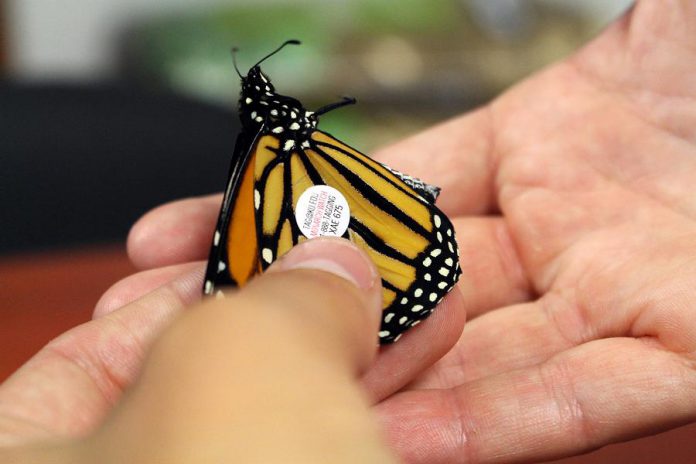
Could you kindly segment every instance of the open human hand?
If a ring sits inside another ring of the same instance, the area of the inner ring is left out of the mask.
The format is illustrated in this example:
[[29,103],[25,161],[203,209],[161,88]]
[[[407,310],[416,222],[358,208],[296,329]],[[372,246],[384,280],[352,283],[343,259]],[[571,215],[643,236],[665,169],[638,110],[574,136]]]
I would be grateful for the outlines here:
[[[411,463],[535,461],[584,452],[606,444],[664,430],[696,419],[696,197],[693,192],[696,184],[696,80],[696,3],[689,1],[644,1],[575,55],[520,84],[484,108],[384,150],[385,161],[443,186],[443,208],[453,216],[461,251],[461,287],[471,319],[455,349],[407,388],[377,405],[394,447]],[[421,153],[436,153],[439,163],[417,155]]]
[[[519,84],[487,106],[383,150],[378,156],[389,165],[443,187],[440,205],[453,219],[461,252],[462,277],[459,285],[467,311],[474,316],[453,348],[433,366],[421,372],[448,343],[430,335],[457,333],[446,329],[448,317],[461,326],[459,303],[442,309],[378,358],[378,367],[368,372],[365,382],[394,449],[409,463],[537,461],[584,452],[602,445],[667,429],[696,419],[696,199],[692,192],[696,179],[696,85],[695,81],[696,6],[690,0],[642,1],[580,52]],[[121,283],[105,296],[97,312],[103,314],[191,267],[180,263],[205,258],[219,203],[219,197],[187,200],[167,205],[147,214],[132,231],[129,247],[133,261],[147,271]],[[420,353],[412,362],[404,353]]]
[[[392,443],[407,462],[508,462],[546,459],[583,452],[610,443],[662,430],[696,419],[696,373],[693,368],[696,339],[696,203],[696,139],[695,80],[696,6],[689,0],[658,2],[644,0],[577,54],[528,79],[483,108],[383,150],[379,155],[387,164],[443,187],[441,207],[453,217],[461,252],[462,277],[460,285],[471,320],[457,345],[439,362],[398,393],[381,399],[377,406]],[[203,257],[217,202],[206,199],[172,204],[147,216],[132,234],[131,251],[135,261],[146,267]],[[170,241],[151,246],[162,231],[184,228],[195,219],[206,226],[188,226],[190,245]]]

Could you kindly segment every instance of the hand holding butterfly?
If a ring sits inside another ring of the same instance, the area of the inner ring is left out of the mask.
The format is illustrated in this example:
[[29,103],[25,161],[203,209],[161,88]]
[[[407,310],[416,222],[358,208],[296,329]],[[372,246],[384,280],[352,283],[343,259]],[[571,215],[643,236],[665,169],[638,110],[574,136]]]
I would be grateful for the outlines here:
[[[462,324],[457,297],[381,355],[365,380],[393,448],[409,463],[534,461],[580,453],[602,445],[666,429],[696,419],[696,310],[696,202],[692,191],[696,180],[696,88],[693,83],[696,6],[689,0],[643,1],[579,53],[520,84],[485,107],[384,150],[381,155],[386,164],[444,188],[439,204],[454,219],[461,252],[462,277],[459,285],[471,320],[454,348],[423,373],[421,368],[433,362]],[[199,291],[200,274],[190,274],[197,265],[177,264],[206,257],[220,197],[180,201],[151,212],[134,228],[129,245],[134,262],[148,270],[121,283],[105,296],[98,310],[101,315],[182,274],[187,283],[167,287],[187,299]],[[165,323],[164,312],[154,311],[136,325],[152,333]],[[116,380],[133,377],[140,357],[126,354],[116,358],[130,360]],[[177,307],[179,300],[170,296],[170,306]]]
[[[530,461],[580,453],[610,443],[667,429],[696,419],[696,313],[693,302],[696,298],[696,118],[694,107],[696,6],[690,0],[640,1],[630,12],[575,55],[521,83],[485,107],[383,150],[381,157],[388,165],[443,187],[439,204],[455,221],[463,271],[460,286],[471,321],[450,353],[396,394],[381,385],[392,377],[376,375],[369,383],[378,401],[376,407],[394,448],[410,463]],[[130,248],[134,260],[146,269],[205,257],[219,199],[183,200],[147,215],[132,233]],[[137,293],[153,282],[142,278],[112,294]],[[151,280],[166,281],[166,271],[149,271]],[[407,337],[390,351],[407,350]],[[429,321],[414,330],[412,337],[429,326]]]
[[[357,376],[369,366],[377,351],[376,337],[381,319],[381,288],[378,273],[364,253],[347,242],[315,240],[296,247],[241,291],[222,300],[210,299],[173,318],[189,303],[178,299],[193,283],[199,291],[201,274],[175,280],[128,305],[67,332],[46,347],[0,387],[0,463],[41,464],[255,462],[322,462],[343,463],[387,463],[396,461],[380,438],[380,432],[357,384]],[[154,334],[167,325],[155,340]]]

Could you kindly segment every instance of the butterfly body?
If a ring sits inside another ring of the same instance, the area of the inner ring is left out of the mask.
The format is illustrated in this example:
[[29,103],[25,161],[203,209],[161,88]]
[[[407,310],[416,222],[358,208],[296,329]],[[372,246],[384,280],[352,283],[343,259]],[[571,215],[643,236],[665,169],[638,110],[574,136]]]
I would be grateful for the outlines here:
[[[204,294],[218,293],[225,286],[243,286],[251,277],[263,271],[279,257],[309,236],[296,216],[301,195],[318,186],[330,186],[328,197],[340,196],[350,213],[346,220],[347,228],[334,234],[350,240],[364,249],[376,265],[382,277],[384,313],[379,336],[381,343],[393,342],[406,330],[426,318],[457,281],[460,274],[458,250],[451,222],[433,205],[439,189],[391,169],[361,153],[317,128],[319,114],[354,101],[347,99],[314,112],[306,110],[297,99],[279,94],[256,64],[243,78],[239,112],[243,130],[237,140],[228,183],[213,241],[204,286]],[[337,208],[329,210],[328,215],[341,213]]]
[[306,140],[310,131],[317,127],[317,118],[313,112],[307,111],[297,99],[276,93],[271,81],[262,71],[258,65],[250,69],[249,73],[242,80],[242,91],[239,103],[239,112],[243,130],[251,132],[259,132],[262,126],[266,125],[266,130],[273,134],[282,142],[280,145],[283,151],[288,152]]

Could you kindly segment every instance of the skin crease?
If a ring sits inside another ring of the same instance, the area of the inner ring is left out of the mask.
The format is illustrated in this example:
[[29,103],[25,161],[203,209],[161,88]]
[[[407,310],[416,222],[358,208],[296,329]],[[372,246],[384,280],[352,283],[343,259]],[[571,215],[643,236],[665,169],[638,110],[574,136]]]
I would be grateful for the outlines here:
[[[696,420],[696,210],[693,189],[696,178],[696,79],[696,5],[690,0],[643,1],[576,54],[517,85],[487,106],[382,150],[377,156],[391,166],[444,188],[439,204],[454,220],[462,256],[461,301],[432,315],[458,315],[463,303],[471,319],[456,344],[442,357],[421,355],[418,368],[407,368],[411,358],[398,356],[408,341],[419,347],[436,340],[439,350],[448,344],[420,334],[434,328],[426,322],[380,356],[363,381],[392,448],[408,463],[532,462],[582,453],[604,445],[661,431]],[[133,229],[128,249],[134,262],[146,270],[205,258],[219,199],[205,198],[168,204],[146,215]],[[74,434],[99,421],[88,416],[70,430]],[[111,299],[128,292],[135,280],[112,289]],[[127,372],[137,372],[141,357],[132,354]],[[188,286],[171,290],[180,298],[191,298]],[[173,241],[181,234],[197,238],[183,243]],[[192,224],[192,218],[209,218],[209,225]],[[134,376],[122,375],[117,385],[127,385]],[[150,272],[137,285],[147,289]],[[163,325],[151,324],[150,338]],[[437,154],[437,164],[422,153]],[[102,417],[108,406],[95,407]],[[117,398],[119,387],[108,391]],[[39,436],[32,428],[26,435]]]

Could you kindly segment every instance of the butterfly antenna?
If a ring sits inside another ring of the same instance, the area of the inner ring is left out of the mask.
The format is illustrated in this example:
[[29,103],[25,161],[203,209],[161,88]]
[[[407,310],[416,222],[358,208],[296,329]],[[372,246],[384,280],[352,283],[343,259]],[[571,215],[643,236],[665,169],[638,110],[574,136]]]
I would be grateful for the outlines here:
[[357,102],[356,98],[344,96],[342,100],[338,102],[332,103],[324,106],[320,108],[315,111],[315,115],[318,116],[324,114],[328,112],[344,106],[355,104]]
[[286,46],[291,44],[294,45],[299,45],[302,43],[298,40],[294,39],[291,39],[286,41],[282,44],[276,49],[258,61],[254,66],[254,67],[259,65],[264,61],[277,53],[281,50]]
[[244,79],[244,77],[239,70],[236,59],[236,55],[239,50],[237,47],[233,47],[231,50],[232,57],[233,63],[235,70],[241,79]]

